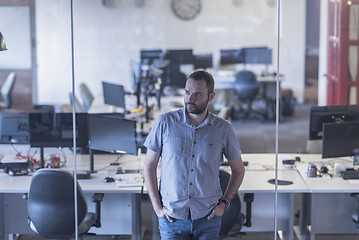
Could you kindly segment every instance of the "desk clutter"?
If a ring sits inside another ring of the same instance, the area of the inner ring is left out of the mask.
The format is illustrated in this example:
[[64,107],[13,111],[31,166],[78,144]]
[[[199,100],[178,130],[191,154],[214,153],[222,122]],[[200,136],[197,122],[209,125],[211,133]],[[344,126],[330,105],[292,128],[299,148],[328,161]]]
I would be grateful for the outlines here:
[[143,177],[141,173],[124,173],[122,174],[116,174],[114,178],[117,186],[120,187],[139,186],[143,186],[143,181],[144,183]]

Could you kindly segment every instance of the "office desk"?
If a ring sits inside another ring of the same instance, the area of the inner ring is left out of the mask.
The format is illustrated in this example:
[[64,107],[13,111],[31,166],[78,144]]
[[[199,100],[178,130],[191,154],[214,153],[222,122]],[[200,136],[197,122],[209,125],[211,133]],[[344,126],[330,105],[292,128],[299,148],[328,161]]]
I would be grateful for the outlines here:
[[309,163],[314,163],[320,168],[321,164],[328,165],[334,165],[335,162],[343,163],[350,167],[351,158],[331,159],[321,159],[321,155],[312,154],[310,155],[303,155],[301,164],[297,164],[297,168],[310,191],[310,195],[304,195],[304,204],[302,208],[302,212],[304,215],[304,226],[300,226],[302,231],[309,230],[310,225],[310,239],[314,240],[316,234],[359,234],[359,232],[351,218],[351,214],[358,212],[358,204],[356,200],[349,195],[354,192],[359,192],[359,181],[355,180],[353,181],[343,180],[341,176],[335,173],[333,169],[329,170],[333,177],[328,176],[311,178],[307,177],[307,167]]
[[[141,239],[141,224],[140,201],[142,190],[142,186],[136,187],[117,187],[115,182],[107,183],[102,182],[105,177],[115,172],[106,170],[92,175],[92,179],[86,180],[78,180],[83,190],[88,203],[89,211],[95,212],[95,204],[91,202],[92,193],[105,193],[101,206],[101,218],[102,228],[91,228],[89,232],[107,235],[131,235],[132,239]],[[8,234],[33,234],[27,223],[27,209],[26,200],[23,199],[24,194],[27,193],[30,185],[31,176],[22,176],[10,177],[4,173],[0,173],[0,210],[0,232],[1,236]],[[99,169],[116,159],[114,155],[96,155],[95,158],[97,169]],[[138,161],[137,157],[123,156],[121,159],[123,168],[137,168]],[[79,169],[89,169],[87,164],[88,156],[84,156],[78,155],[79,165]],[[71,156],[68,156],[67,168],[71,170],[72,160]]]
[[[301,229],[310,229],[310,237],[314,240],[315,234],[326,233],[359,233],[351,219],[351,214],[357,212],[357,201],[350,197],[350,192],[358,192],[359,184],[351,183],[336,175],[332,178],[306,178],[306,168],[309,163],[319,163],[324,162],[319,154],[292,154],[301,158],[293,170],[284,168],[281,159],[288,154],[278,154],[278,179],[293,181],[292,185],[278,185],[278,221],[277,230],[282,230],[284,239],[294,239],[294,195],[301,194],[305,197],[301,211]],[[101,218],[103,227],[98,229],[94,228],[89,231],[100,234],[127,235],[132,235],[132,239],[140,239],[141,235],[140,207],[139,203],[142,189],[141,187],[118,188],[114,183],[103,183],[103,177],[113,174],[113,170],[106,169],[94,175],[91,180],[78,180],[89,202],[89,209],[94,212],[94,204],[90,202],[90,198],[95,191],[105,193],[102,205],[102,214]],[[275,186],[266,181],[275,177],[275,154],[243,154],[242,159],[249,162],[244,180],[239,192],[242,197],[242,211],[245,215],[245,205],[243,198],[244,193],[254,193],[254,200],[252,204],[252,227],[243,227],[242,232],[249,232],[274,231]],[[28,190],[31,176],[10,177],[0,172],[0,231],[1,235],[17,233],[32,233],[27,224],[27,214],[26,201],[22,197]],[[137,157],[120,157],[121,168],[142,168],[142,162],[143,156]],[[95,155],[95,163],[96,169],[104,168],[117,159],[115,155]],[[88,169],[88,155],[78,155],[78,170]],[[67,167],[71,170],[72,158],[68,157]]]
[[[247,227],[243,226],[241,232],[266,232],[275,230],[275,212],[274,212],[276,200],[275,191],[275,185],[268,183],[268,180],[275,177],[275,154],[242,154],[243,160],[249,162],[243,182],[239,190],[239,194],[241,197],[241,211],[245,216],[246,212],[246,206],[243,197],[245,193],[254,193],[254,200],[252,204],[252,227]],[[294,183],[290,185],[284,185],[278,186],[278,194],[277,231],[283,231],[283,238],[292,240],[294,237],[294,194],[299,193],[304,193],[308,192],[308,188],[298,172],[294,169],[285,169],[280,163],[278,174],[278,179],[291,181]],[[157,228],[158,227],[155,223],[153,230],[154,234],[152,239],[159,239]],[[226,167],[221,167],[222,170],[230,171],[230,169],[227,165]],[[282,154],[278,157],[282,157],[289,154]],[[154,220],[157,220],[156,216],[154,216]]]
[[[239,192],[242,200],[242,213],[245,214],[245,209],[243,199],[244,193],[254,193],[254,200],[252,204],[252,227],[243,227],[241,231],[246,232],[274,231],[275,228],[274,223],[276,198],[275,193],[275,185],[268,183],[268,180],[275,177],[275,170],[247,170],[245,177]],[[297,193],[307,192],[308,188],[302,180],[297,171],[289,170],[278,170],[278,179],[292,181],[293,185],[282,185],[278,186],[277,205],[277,230],[282,230],[284,239],[294,239],[294,194]]]
[[[242,232],[259,232],[274,231],[275,227],[275,213],[274,211],[276,202],[275,185],[267,182],[271,179],[275,178],[275,154],[242,154],[242,159],[249,162],[246,168],[246,174],[239,191],[241,197],[242,205],[241,211],[245,215],[245,203],[243,200],[244,193],[254,193],[254,200],[252,204],[252,226],[248,227],[242,226]],[[278,185],[277,206],[277,230],[283,231],[283,239],[294,239],[294,194],[308,193],[308,188],[298,172],[294,169],[288,169],[284,168],[282,163],[278,164],[278,179],[283,180],[291,181],[294,183],[290,185]],[[289,154],[279,154],[278,158],[279,160]]]

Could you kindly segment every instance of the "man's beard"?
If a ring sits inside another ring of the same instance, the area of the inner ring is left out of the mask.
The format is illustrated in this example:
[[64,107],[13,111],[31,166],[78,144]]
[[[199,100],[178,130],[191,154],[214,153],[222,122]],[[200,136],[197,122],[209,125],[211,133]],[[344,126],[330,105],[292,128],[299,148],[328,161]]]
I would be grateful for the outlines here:
[[189,103],[185,103],[186,108],[185,108],[187,113],[196,114],[200,114],[204,113],[207,109],[207,108],[209,101],[207,101],[207,102],[199,106],[194,104],[190,106],[192,107],[190,108],[188,107]]

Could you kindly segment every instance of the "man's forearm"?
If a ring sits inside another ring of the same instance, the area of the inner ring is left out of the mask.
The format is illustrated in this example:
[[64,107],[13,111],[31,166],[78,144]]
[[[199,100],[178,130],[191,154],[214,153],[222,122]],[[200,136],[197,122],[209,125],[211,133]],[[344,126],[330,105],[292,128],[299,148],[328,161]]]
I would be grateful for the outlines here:
[[160,200],[159,190],[158,187],[157,178],[156,174],[153,174],[149,173],[146,178],[146,184],[151,202],[154,209],[157,215],[159,214],[162,209],[162,204]]
[[231,171],[231,177],[226,190],[223,197],[224,198],[229,201],[236,195],[234,194],[238,194],[238,190],[244,178],[245,170],[244,166],[241,159],[239,164],[232,164]]
[[242,182],[243,178],[242,176],[238,175],[236,175],[232,173],[229,183],[225,192],[223,196],[223,198],[229,201],[236,195],[234,194],[238,194],[238,190]]

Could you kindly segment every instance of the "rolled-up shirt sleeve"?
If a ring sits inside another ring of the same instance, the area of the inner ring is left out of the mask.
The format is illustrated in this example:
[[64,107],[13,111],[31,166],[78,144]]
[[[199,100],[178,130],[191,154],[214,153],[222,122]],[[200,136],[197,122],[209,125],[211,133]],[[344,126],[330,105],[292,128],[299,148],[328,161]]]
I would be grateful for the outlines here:
[[159,116],[161,117],[158,117],[151,129],[144,143],[144,146],[149,149],[157,153],[161,154],[162,152],[162,133],[163,135],[162,126],[162,122],[163,116]]

